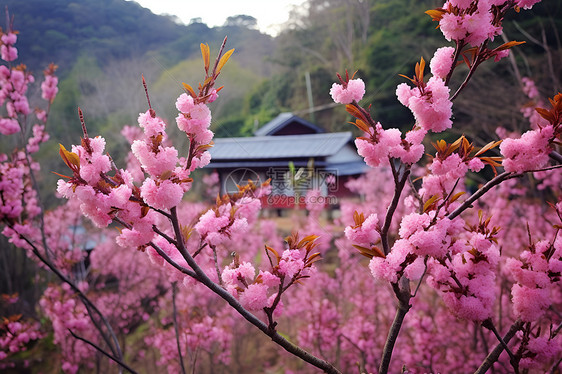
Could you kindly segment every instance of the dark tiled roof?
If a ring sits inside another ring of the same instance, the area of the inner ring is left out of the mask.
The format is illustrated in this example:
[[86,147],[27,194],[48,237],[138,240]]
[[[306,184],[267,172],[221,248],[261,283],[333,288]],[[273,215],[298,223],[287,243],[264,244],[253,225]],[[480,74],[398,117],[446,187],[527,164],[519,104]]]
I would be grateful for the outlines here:
[[289,112],[279,114],[276,118],[275,118],[256,131],[254,135],[257,136],[262,136],[273,135],[287,125],[293,122],[295,122],[305,127],[310,128],[311,131],[317,133],[322,133],[325,131],[323,129],[304,119],[297,116]]
[[233,160],[287,159],[298,158],[325,157],[333,155],[339,151],[343,146],[352,140],[352,132],[339,132],[337,133],[307,134],[297,135],[273,136],[263,136],[232,138],[218,138],[214,140],[215,144],[210,150],[213,162]]

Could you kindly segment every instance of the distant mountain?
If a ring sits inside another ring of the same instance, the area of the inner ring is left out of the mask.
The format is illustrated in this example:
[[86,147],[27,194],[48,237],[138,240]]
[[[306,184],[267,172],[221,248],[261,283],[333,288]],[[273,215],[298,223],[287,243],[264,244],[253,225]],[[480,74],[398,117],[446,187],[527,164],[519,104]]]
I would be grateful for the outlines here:
[[[133,1],[113,0],[0,0],[0,9],[7,8],[13,20],[14,29],[21,31],[17,45],[21,56],[25,56],[25,63],[37,74],[48,62],[53,62],[60,66],[59,74],[65,76],[80,56],[94,57],[101,65],[108,60],[131,59],[151,53],[158,53],[167,65],[173,65],[199,51],[199,43],[204,42],[218,46],[228,31],[231,35],[229,47],[243,48],[243,44],[259,45],[258,52],[268,53],[273,50],[272,38],[257,31],[241,27],[210,28],[202,23],[194,23],[186,25],[176,23],[173,17],[157,15]],[[6,20],[0,24],[6,30]],[[254,61],[256,55],[247,58]]]

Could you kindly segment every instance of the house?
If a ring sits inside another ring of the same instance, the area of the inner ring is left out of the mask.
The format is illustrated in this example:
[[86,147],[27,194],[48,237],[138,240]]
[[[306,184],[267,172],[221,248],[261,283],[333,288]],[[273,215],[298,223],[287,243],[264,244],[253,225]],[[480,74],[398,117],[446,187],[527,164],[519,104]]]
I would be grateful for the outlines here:
[[327,133],[321,128],[291,113],[283,113],[256,131],[253,137],[225,138],[214,139],[215,145],[210,150],[212,158],[207,168],[216,170],[219,175],[221,193],[232,193],[237,191],[236,185],[245,185],[249,179],[259,183],[271,178],[272,192],[263,203],[265,208],[287,208],[294,207],[296,203],[304,206],[304,197],[310,189],[320,189],[324,205],[337,206],[340,198],[351,194],[344,185],[349,178],[359,176],[367,170],[367,166],[357,152],[353,142],[354,138],[351,132]]

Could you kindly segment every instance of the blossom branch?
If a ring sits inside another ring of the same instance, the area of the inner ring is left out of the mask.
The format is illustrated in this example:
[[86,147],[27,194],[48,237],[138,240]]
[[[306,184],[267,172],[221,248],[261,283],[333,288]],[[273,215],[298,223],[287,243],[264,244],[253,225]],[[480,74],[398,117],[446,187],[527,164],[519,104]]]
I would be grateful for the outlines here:
[[207,246],[207,243],[204,243],[194,252],[193,257],[194,258],[199,254],[200,254],[203,249]]
[[181,272],[195,279],[197,279],[197,275],[192,271],[178,264],[174,261],[158,246],[152,242],[151,241],[148,245],[155,249],[160,256],[167,262],[175,268]]
[[488,182],[466,200],[459,207],[446,216],[450,219],[453,219],[459,215],[465,210],[472,206],[472,204],[492,188],[507,179],[508,179],[520,176],[509,172],[505,172],[498,175]]
[[516,371],[518,370],[516,362],[516,359],[514,355],[509,348],[507,344],[498,332],[493,323],[491,319],[488,319],[482,322],[482,326],[490,330],[495,335],[499,342],[503,347],[510,357],[510,361],[512,365]]
[[551,151],[553,152],[550,152],[549,157],[553,160],[557,161],[558,163],[562,163],[562,155],[555,151]]
[[[195,273],[188,269],[178,264],[169,257],[159,246],[152,242],[149,242],[147,245],[155,249],[160,256],[167,262],[175,268],[181,272],[196,279],[198,278]],[[175,246],[178,246],[175,240],[167,235],[163,232],[155,225],[153,225],[153,230],[169,242]],[[130,225],[120,219],[115,216],[114,221],[119,223],[126,227],[130,228]]]
[[216,247],[217,246],[211,245],[210,246],[213,252],[213,258],[218,281],[221,286],[223,286],[223,282],[221,277],[221,273],[219,268],[217,252]]
[[121,360],[110,354],[97,345],[91,341],[80,336],[76,334],[70,329],[68,329],[69,332],[74,338],[84,342],[85,343],[91,346],[99,352],[115,362],[120,366],[127,370],[131,373],[136,374],[137,372],[126,364]]
[[[117,338],[111,326],[105,317],[87,296],[68,278],[63,274],[52,263],[42,256],[38,249],[33,242],[23,235],[19,236],[30,245],[34,254],[60,279],[71,287],[73,291],[77,293],[79,297],[86,307],[91,319],[101,336],[106,341],[113,354],[120,360],[122,359],[122,352]],[[95,321],[93,317],[89,312],[90,308],[97,314],[106,328],[114,344],[110,344],[110,340],[101,327]]]
[[454,55],[452,60],[453,62],[445,80],[445,85],[449,86],[448,85],[450,80],[457,65],[456,62],[458,59],[463,48],[464,48],[465,44],[464,40],[455,40],[456,44],[456,47]]
[[474,60],[466,77],[462,84],[452,96],[449,101],[454,101],[455,99],[460,93],[468,84],[473,75],[477,68],[481,63],[485,61],[485,56],[484,58],[482,53],[486,51],[487,41],[486,41],[479,47],[479,52]]
[[174,206],[171,210],[173,228],[177,239],[178,249],[188,264],[195,272],[200,282],[224,300],[245,319],[269,337],[288,352],[298,357],[312,365],[323,370],[329,374],[341,374],[341,372],[330,363],[315,356],[287,340],[274,330],[271,330],[268,325],[244,308],[235,297],[222,287],[211,280],[196,262],[186,249],[183,241],[176,209]]
[[398,282],[391,284],[398,300],[398,307],[396,311],[395,317],[389,331],[383,350],[381,362],[379,368],[379,373],[384,374],[388,373],[389,366],[396,341],[405,317],[411,307],[409,302],[411,298],[409,282],[405,276],[402,276]]
[[390,248],[388,240],[388,231],[389,231],[393,216],[400,200],[401,194],[405,186],[406,182],[409,178],[410,170],[409,166],[406,167],[401,177],[398,174],[393,163],[392,159],[390,159],[391,169],[392,167],[395,183],[395,189],[393,198],[387,210],[384,224],[381,230],[381,240],[385,256],[390,252]]
[[165,239],[171,244],[175,246],[177,246],[177,241],[172,238],[159,229],[156,225],[152,225],[154,226],[152,227],[154,231],[155,232],[159,235]]
[[503,343],[500,342],[488,355],[483,362],[480,367],[476,370],[474,374],[483,374],[487,372],[498,359],[500,355],[503,351],[505,346],[515,335],[521,328],[523,324],[522,320],[517,320],[511,327],[508,332],[504,335],[503,339]]
[[186,374],[185,366],[184,365],[179,336],[179,330],[177,318],[176,298],[177,288],[177,283],[173,281],[172,288],[172,294],[173,314],[174,330],[175,332],[176,342],[178,353],[178,360],[179,358],[182,374]]
[[47,260],[51,261],[51,255],[49,247],[47,244],[47,238],[45,233],[44,214],[44,206],[37,181],[32,167],[30,158],[29,153],[26,147],[24,145],[25,156],[29,173],[33,188],[36,192],[38,203],[40,207],[39,216],[39,228],[40,230],[42,243],[44,248]]

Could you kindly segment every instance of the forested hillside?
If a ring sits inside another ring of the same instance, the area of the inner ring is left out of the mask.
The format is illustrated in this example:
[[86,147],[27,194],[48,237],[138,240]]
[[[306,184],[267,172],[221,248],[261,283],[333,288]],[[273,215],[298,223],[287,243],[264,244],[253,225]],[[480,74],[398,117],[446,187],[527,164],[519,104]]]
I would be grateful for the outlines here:
[[[190,25],[179,24],[172,17],[158,16],[135,3],[122,0],[52,0],[5,0],[1,4],[7,6],[14,19],[14,27],[22,31],[17,44],[21,55],[37,75],[49,61],[59,65],[60,94],[53,107],[53,130],[60,142],[74,138],[80,133],[76,123],[76,107],[82,107],[93,131],[108,131],[133,122],[145,105],[144,93],[140,84],[141,72],[147,79],[153,102],[161,115],[170,119],[175,115],[172,100],[181,90],[181,81],[196,84],[200,74],[199,43],[204,42],[216,49],[227,34],[230,48],[237,48],[232,63],[222,75],[222,83],[226,86],[220,106],[214,109],[213,130],[220,136],[251,135],[255,127],[263,124],[282,111],[293,111],[332,131],[346,127],[346,113],[340,108],[334,109],[328,94],[336,72],[354,71],[367,82],[368,100],[374,104],[372,110],[380,121],[391,126],[406,127],[411,125],[411,115],[395,98],[394,87],[405,80],[398,74],[411,75],[415,63],[422,56],[429,62],[433,48],[444,38],[429,16],[420,16],[424,11],[443,5],[439,0],[372,0],[368,1],[310,0],[295,10],[284,31],[275,38],[260,33],[243,17],[232,17],[227,27],[210,28],[194,19]],[[538,86],[554,89],[559,86],[561,52],[559,35],[562,28],[562,0],[544,1],[532,9],[533,17],[515,15],[504,24],[507,37],[513,40],[529,40],[527,44],[514,50],[514,60],[496,64],[485,78],[492,90],[512,90],[516,75],[529,76],[544,83]],[[485,96],[475,93],[457,104],[456,117],[467,124],[477,121],[496,121],[505,114],[498,108],[485,108],[486,117],[473,117],[471,107],[486,106]],[[308,99],[305,77],[310,74],[312,102]],[[538,63],[546,53],[550,64]],[[511,122],[516,119],[513,114],[508,114]]]
[[[396,100],[395,87],[406,80],[398,74],[411,76],[416,62],[422,57],[429,62],[436,47],[444,42],[443,36],[429,16],[419,17],[424,11],[442,6],[443,1],[427,0],[374,0],[368,1],[308,0],[306,12],[295,14],[287,30],[278,37],[274,60],[280,67],[275,76],[261,85],[250,97],[250,115],[265,119],[273,112],[280,109],[305,112],[308,107],[304,76],[307,71],[311,75],[314,106],[319,107],[312,118],[329,129],[334,130],[344,127],[347,115],[341,108],[334,112],[328,92],[336,71],[354,70],[367,83],[367,100],[373,103],[372,111],[385,126],[405,128],[412,125],[411,113]],[[467,126],[476,121],[493,121],[493,126],[502,118],[509,125],[523,118],[518,113],[508,113],[497,107],[490,107],[487,98],[497,93],[518,91],[522,105],[526,98],[517,83],[518,76],[528,76],[538,81],[538,87],[548,87],[549,91],[542,93],[544,97],[554,94],[560,87],[562,52],[560,41],[562,26],[562,0],[542,1],[531,10],[512,15],[503,25],[508,40],[522,40],[528,43],[513,50],[514,60],[506,59],[498,64],[484,64],[486,88],[485,92],[473,92],[458,101],[455,117]],[[492,46],[501,45],[504,41],[497,37]],[[485,115],[473,116],[477,106]],[[453,81],[452,90],[462,83]],[[549,63],[544,65],[546,55]]]
[[[204,42],[217,50],[225,36],[229,36],[228,47],[237,49],[236,62],[240,71],[231,72],[234,76],[239,75],[247,78],[247,83],[241,82],[237,87],[236,101],[246,88],[261,80],[271,69],[263,64],[264,58],[272,52],[274,43],[271,37],[245,27],[243,23],[230,22],[226,27],[210,28],[196,20],[189,25],[178,24],[172,17],[155,15],[136,3],[122,0],[55,0],[46,2],[42,0],[5,0],[0,4],[7,7],[13,19],[14,28],[21,31],[18,41],[20,56],[25,59],[27,65],[37,76],[47,63],[53,62],[59,66],[58,74],[61,79],[60,90],[60,99],[55,102],[53,110],[54,133],[69,139],[78,133],[69,129],[76,118],[76,106],[82,107],[92,122],[90,126],[94,129],[119,128],[124,122],[133,123],[139,111],[144,109],[145,101],[140,79],[141,73],[145,75],[151,89],[155,86],[161,87],[161,92],[153,92],[155,102],[168,103],[181,89],[181,82],[198,79],[201,70],[190,69],[184,72],[174,67],[191,59],[199,59],[199,43]],[[230,107],[240,107],[239,103]]]

